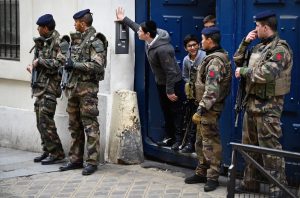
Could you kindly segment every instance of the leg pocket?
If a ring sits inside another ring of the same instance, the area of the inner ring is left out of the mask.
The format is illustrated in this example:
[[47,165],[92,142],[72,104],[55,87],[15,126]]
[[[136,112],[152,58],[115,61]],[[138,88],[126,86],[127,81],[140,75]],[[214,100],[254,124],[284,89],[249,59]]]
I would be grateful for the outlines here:
[[57,102],[56,103],[56,99],[54,99],[48,96],[47,96],[43,98],[41,102],[41,113],[48,114],[46,115],[54,116]]

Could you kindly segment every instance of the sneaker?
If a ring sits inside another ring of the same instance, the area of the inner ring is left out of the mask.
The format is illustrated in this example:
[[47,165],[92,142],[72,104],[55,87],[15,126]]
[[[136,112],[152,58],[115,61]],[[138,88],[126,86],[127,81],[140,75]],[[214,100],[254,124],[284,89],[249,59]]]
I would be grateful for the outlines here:
[[207,178],[204,176],[202,176],[194,174],[194,175],[185,179],[185,183],[188,184],[204,183],[208,182],[207,181]]
[[171,150],[176,151],[178,151],[181,144],[181,142],[176,142],[171,146]]
[[194,146],[192,144],[188,144],[182,148],[180,152],[183,153],[191,153],[195,152]]
[[172,138],[165,138],[161,141],[158,141],[157,144],[159,146],[172,146],[174,141],[173,140]]
[[205,192],[209,192],[214,190],[219,186],[219,182],[217,181],[211,180],[207,180],[206,184],[204,186],[204,190]]

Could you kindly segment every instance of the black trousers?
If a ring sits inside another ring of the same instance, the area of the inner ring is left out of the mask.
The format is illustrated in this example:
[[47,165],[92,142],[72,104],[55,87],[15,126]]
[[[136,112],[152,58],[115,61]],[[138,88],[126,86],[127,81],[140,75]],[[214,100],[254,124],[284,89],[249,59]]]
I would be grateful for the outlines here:
[[184,81],[182,80],[175,84],[175,93],[177,97],[178,95],[178,100],[174,102],[173,102],[167,97],[166,90],[166,85],[158,85],[157,83],[157,88],[158,90],[160,103],[163,113],[165,122],[165,126],[166,138],[171,138],[175,140],[177,142],[182,142],[183,135],[182,130],[183,120],[184,114],[183,107],[184,95],[183,91]]

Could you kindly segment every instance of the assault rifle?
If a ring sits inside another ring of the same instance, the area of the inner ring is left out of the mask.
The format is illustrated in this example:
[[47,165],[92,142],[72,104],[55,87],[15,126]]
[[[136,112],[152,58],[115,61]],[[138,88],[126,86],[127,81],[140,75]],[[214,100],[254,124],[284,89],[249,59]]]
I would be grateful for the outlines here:
[[[72,72],[67,70],[63,67],[62,77],[60,85],[62,90],[64,90],[69,80],[71,73]],[[71,57],[71,42],[69,37],[68,36],[64,36],[63,39],[64,39],[66,43],[67,42],[69,43],[68,50],[67,52],[65,61],[67,62],[70,61]]]
[[[246,94],[245,90],[246,84],[246,79],[244,77],[240,77],[238,88],[237,92],[235,105],[234,108],[236,116],[235,119],[235,127],[239,126],[238,125],[238,121],[240,112],[242,111],[244,107],[244,103],[246,99]],[[243,66],[248,66],[250,56],[250,52],[247,50],[245,53],[244,57]]]
[[[35,44],[30,51],[30,54],[34,49],[34,56],[33,61],[39,57],[39,52],[43,47],[45,40],[45,38],[43,37],[35,37],[37,38],[33,38],[33,40],[35,43]],[[35,88],[37,84],[38,72],[36,68],[34,66],[32,69],[31,84],[31,88]]]

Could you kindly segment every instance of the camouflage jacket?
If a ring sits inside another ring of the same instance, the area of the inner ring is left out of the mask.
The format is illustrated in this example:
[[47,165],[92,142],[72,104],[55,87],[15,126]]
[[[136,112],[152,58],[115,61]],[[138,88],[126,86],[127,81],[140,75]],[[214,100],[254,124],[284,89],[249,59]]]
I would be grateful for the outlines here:
[[252,48],[248,66],[243,64],[244,55],[249,44],[243,40],[235,54],[234,59],[236,66],[241,67],[240,72],[241,76],[246,77],[247,110],[256,113],[269,111],[275,113],[274,115],[280,116],[283,104],[283,96],[290,91],[292,60],[292,52],[286,42],[282,40],[276,35],[258,44]]
[[66,91],[69,95],[75,92],[78,94],[83,94],[87,92],[94,92],[92,93],[98,92],[99,81],[104,79],[104,74],[106,63],[106,48],[101,40],[97,36],[95,28],[91,26],[85,32],[81,34],[81,38],[79,42],[72,42],[71,51],[71,56],[74,63],[74,68],[71,73],[69,81],[66,87]]
[[223,110],[224,105],[226,96],[228,95],[230,91],[232,74],[230,61],[227,52],[223,49],[217,49],[207,53],[207,55],[199,66],[198,69],[197,77],[195,85],[197,90],[197,85],[200,79],[204,86],[199,86],[203,94],[200,100],[199,105],[207,110],[211,110],[219,112]]
[[59,37],[59,33],[55,30],[54,30],[50,32],[48,37],[43,39],[45,40],[42,45],[40,49],[38,49],[38,65],[36,68],[38,75],[36,85],[33,89],[33,96],[37,97],[41,95],[46,92],[52,94],[57,97],[60,97],[61,93],[60,85],[61,77],[59,74],[58,70],[61,65],[63,60],[62,60],[57,57],[59,52],[59,41],[60,43]]

